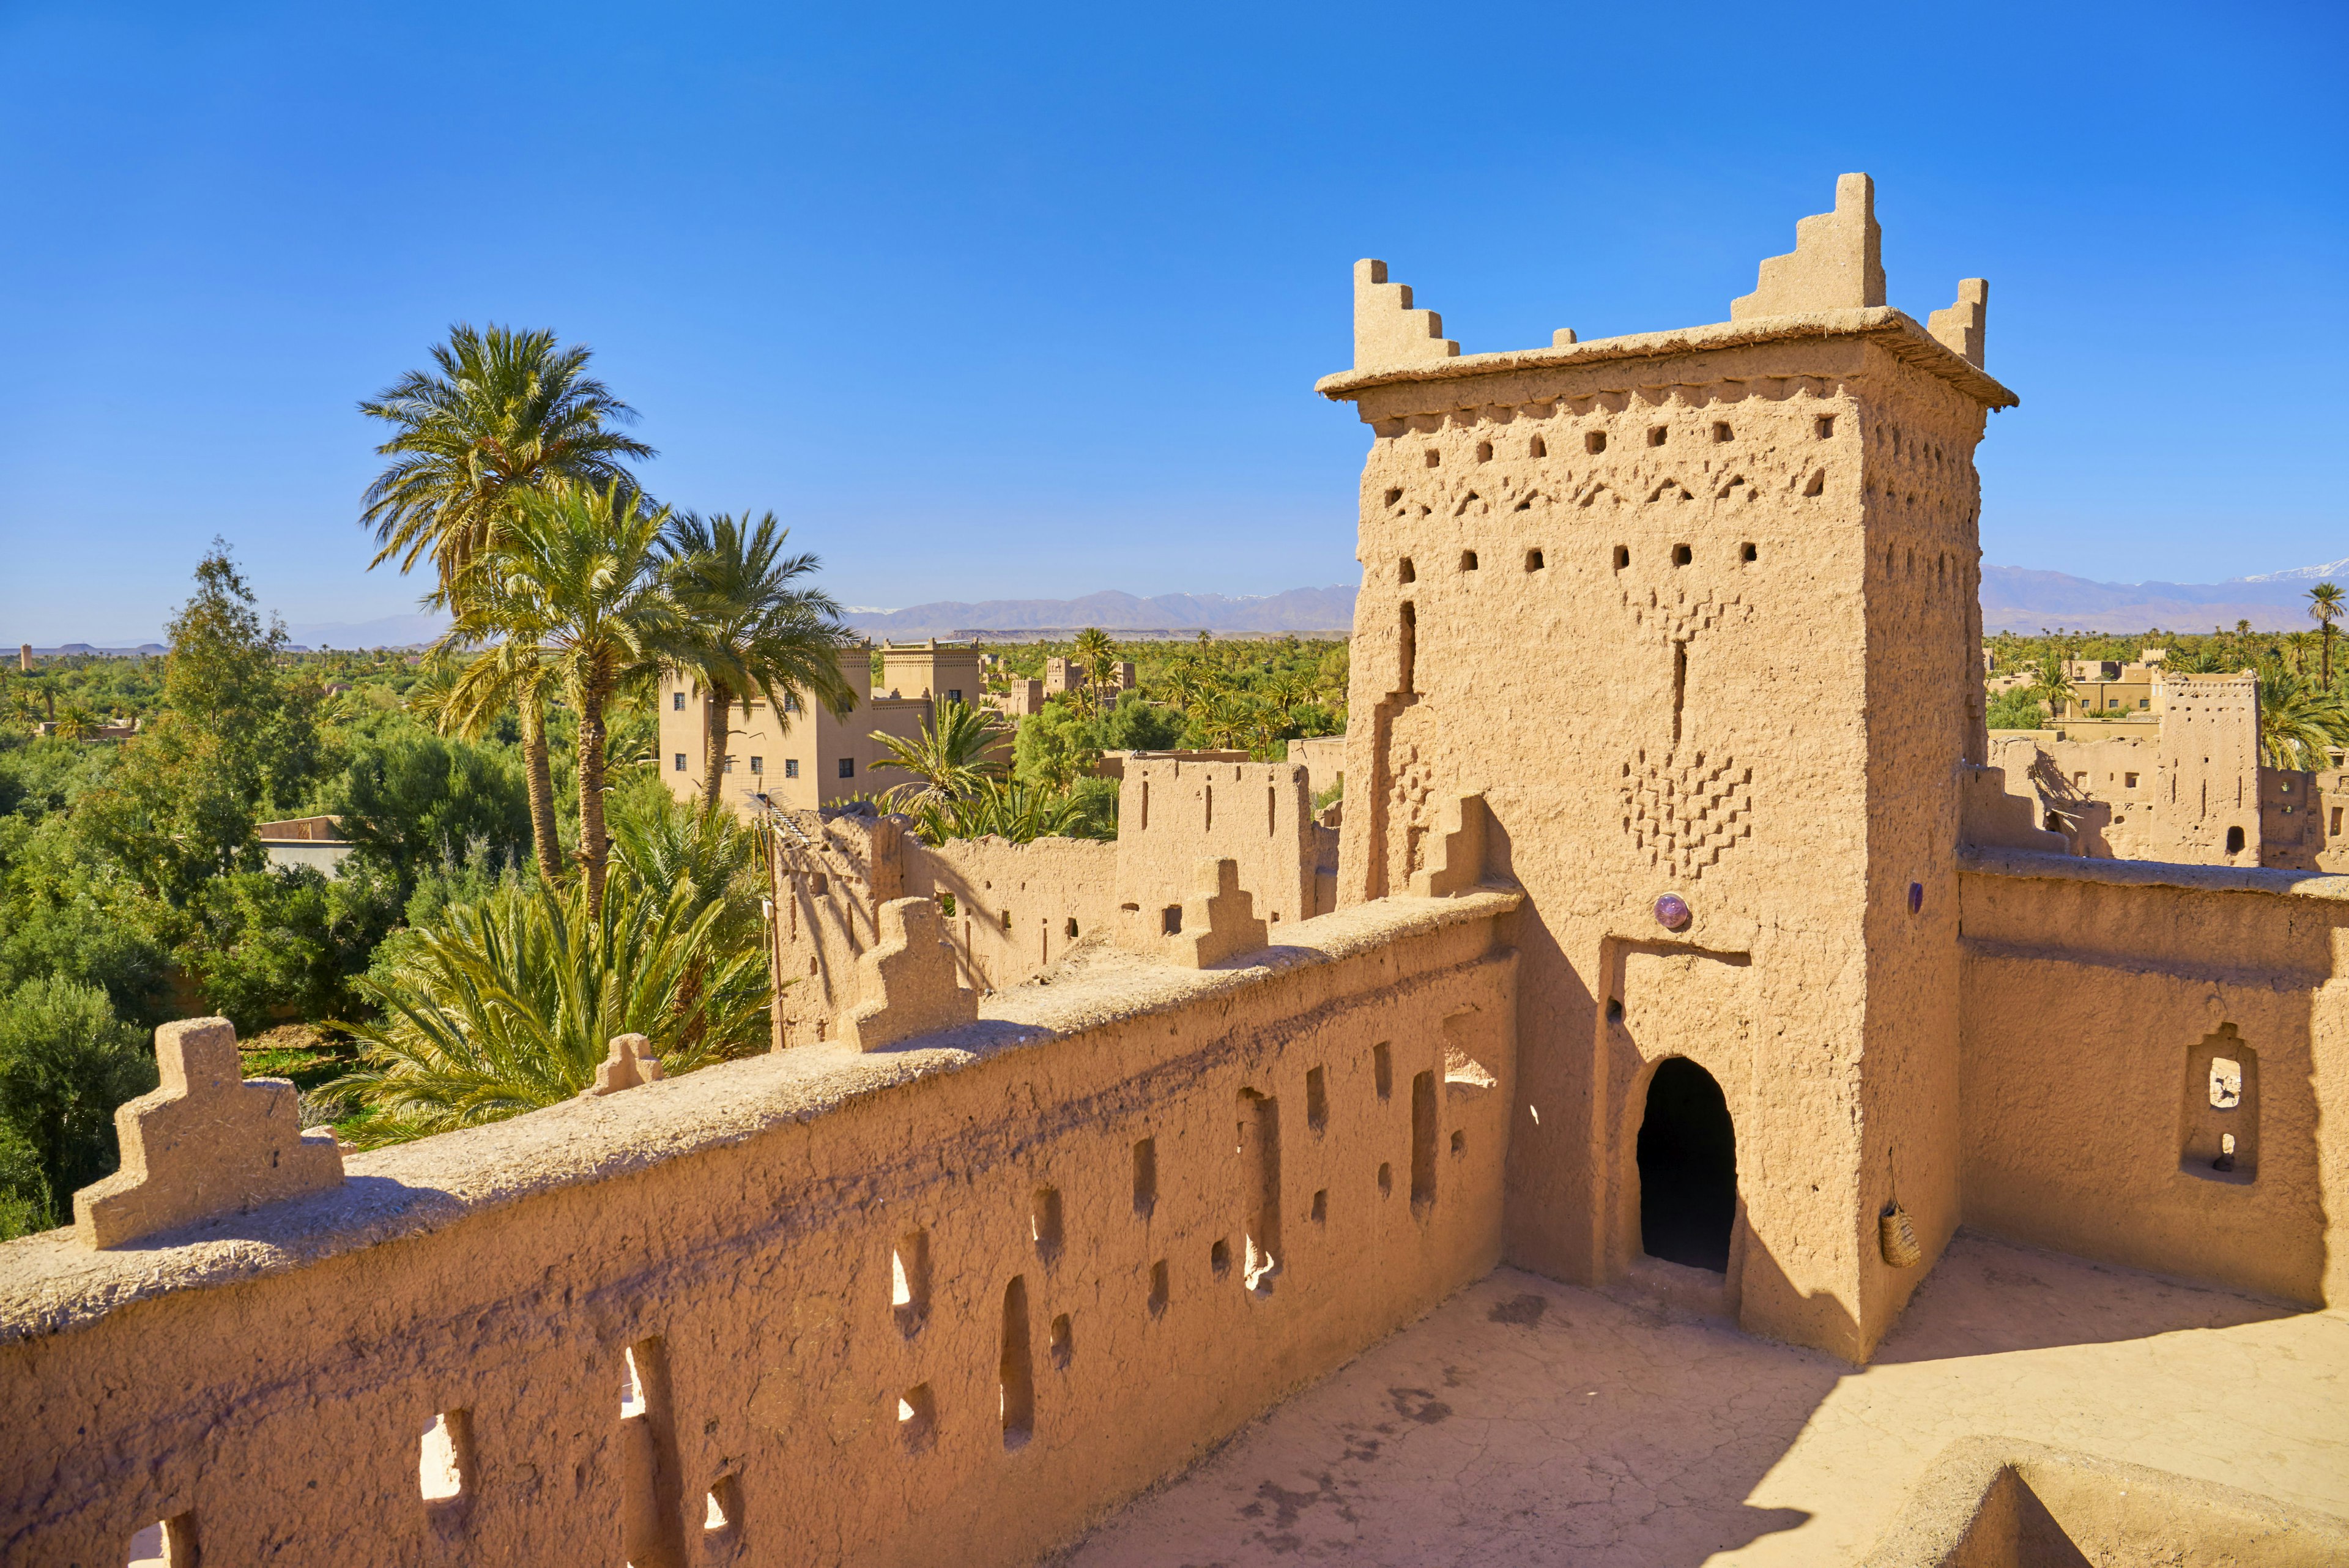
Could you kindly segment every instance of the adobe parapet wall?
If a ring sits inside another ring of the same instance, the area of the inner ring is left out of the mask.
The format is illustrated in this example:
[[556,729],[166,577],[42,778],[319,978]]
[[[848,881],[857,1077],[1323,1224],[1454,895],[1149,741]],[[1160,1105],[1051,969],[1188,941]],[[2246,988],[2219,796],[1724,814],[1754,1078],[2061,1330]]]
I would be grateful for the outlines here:
[[[1878,344],[1895,358],[1940,377],[1989,409],[2016,407],[2020,400],[2006,387],[1946,347],[1906,313],[1884,306],[1801,313],[1713,324],[1534,348],[1454,356],[1439,359],[1361,365],[1319,379],[1314,390],[1330,399],[1361,400],[1363,392],[1385,387],[1413,388],[1405,397],[1423,401],[1429,396],[1423,384],[1530,370],[1542,370],[1839,337],[1862,337]],[[1463,398],[1463,406],[1491,400],[1479,393]]]
[[[0,1480],[0,1560],[119,1563],[135,1531],[179,1520],[211,1563],[1019,1563],[1490,1269],[1501,1250],[1501,1179],[1515,1074],[1515,892],[1485,889],[1445,899],[1395,899],[1284,927],[1285,944],[1209,971],[1179,971],[1112,950],[987,1002],[977,1023],[874,1054],[809,1045],[350,1159],[342,1188],[132,1249],[91,1253],[60,1232],[0,1245],[0,1366],[12,1412]],[[419,1490],[423,1433],[453,1412],[461,1490],[434,1503]]]
[[2306,1303],[2349,1304],[2349,878],[2252,868],[2092,859],[2011,850],[1978,850],[1961,860],[1962,1217],[1967,1225],[2058,1250],[2171,1274],[2215,1280]]

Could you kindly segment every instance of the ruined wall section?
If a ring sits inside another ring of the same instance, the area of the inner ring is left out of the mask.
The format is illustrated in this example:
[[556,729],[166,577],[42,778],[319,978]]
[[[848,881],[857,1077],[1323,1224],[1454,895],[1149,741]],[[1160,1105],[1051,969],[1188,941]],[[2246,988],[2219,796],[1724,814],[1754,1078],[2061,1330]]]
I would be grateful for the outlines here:
[[[1982,401],[1870,345],[1856,432],[1862,455],[1859,500],[1866,546],[1867,904],[1867,1016],[1856,1078],[1860,1121],[1855,1227],[1865,1334],[1871,1341],[1889,1325],[1959,1223],[1958,857],[1969,762],[1981,760],[1982,683],[1978,674],[1979,484],[1973,459],[1989,415]],[[1876,1245],[1878,1217],[1895,1202],[1909,1216],[1926,1266],[1894,1268]]]
[[1081,944],[1106,940],[1115,923],[1114,876],[1119,856],[1115,845],[1095,840],[1044,837],[1020,845],[993,836],[929,846],[907,836],[905,896],[934,897],[953,906],[946,919],[949,940],[957,950],[965,984],[983,992],[1009,989],[1047,971]]
[[[340,1187],[138,1250],[91,1253],[66,1231],[0,1244],[0,1364],[19,1464],[0,1476],[0,1559],[119,1564],[135,1532],[166,1520],[212,1563],[294,1561],[332,1568],[450,1563],[1022,1564],[1489,1270],[1499,1257],[1502,1162],[1513,1092],[1514,962],[1495,928],[1516,900],[1489,894],[1326,917],[1291,933],[1303,945],[1254,971],[1179,971],[1138,961],[992,1003],[977,1023],[868,1055],[824,1046],[761,1056],[351,1159]],[[432,1432],[458,1434],[452,1459],[428,1466]]]
[[2349,887],[2281,872],[1985,852],[1971,857],[1961,878],[1965,933],[1961,992],[1963,1221],[1970,1227],[2086,1257],[2336,1307],[2349,1303]]
[[2260,866],[2259,733],[2255,675],[2189,675],[2163,672],[2157,676],[2162,718],[2157,758],[2157,807],[2152,847],[2154,858],[2248,867]]
[[[1857,1096],[1869,815],[1863,400],[1894,363],[1859,337],[1806,339],[1365,389],[1357,398],[1374,435],[1363,478],[1361,562],[1340,892],[1341,904],[1402,891],[1445,795],[1482,791],[1492,816],[1489,869],[1525,885],[1521,1100],[1512,1138],[1512,1261],[1568,1281],[1606,1280],[1639,1252],[1635,1142],[1650,1074],[1668,1055],[1695,1055],[1733,1093],[1743,1213],[1738,1293],[1744,1323],[1763,1332],[1858,1355],[1868,1339]],[[1655,955],[1701,954],[1705,986],[1633,983]],[[1668,891],[1686,897],[1693,916],[1684,930],[1660,925],[1654,903]]]
[[1230,858],[1275,942],[1286,940],[1285,929],[1328,910],[1318,884],[1324,831],[1315,826],[1304,764],[1132,760],[1122,781],[1118,841],[1044,837],[1023,845],[991,836],[926,846],[905,817],[844,811],[769,814],[772,971],[786,981],[773,1006],[776,1049],[833,1038],[833,1020],[859,1002],[858,961],[874,941],[878,906],[900,896],[936,898],[964,983],[983,994],[1020,985],[1049,972],[1081,947],[1116,940],[1122,929],[1154,937],[1165,909],[1191,897],[1201,860]]
[[771,970],[778,987],[771,1009],[772,1047],[777,1050],[824,1038],[831,1019],[858,1002],[857,961],[876,940],[880,905],[905,895],[904,846],[914,842],[905,818],[845,812],[795,811],[762,813],[770,884],[768,927]]
[[1164,908],[1187,897],[1195,869],[1201,859],[1231,858],[1238,863],[1241,888],[1252,896],[1256,916],[1273,927],[1272,940],[1282,941],[1281,925],[1292,926],[1316,913],[1315,875],[1320,849],[1314,830],[1308,768],[1303,763],[1270,763],[1130,760],[1121,777],[1115,885],[1119,920],[1138,947],[1158,935]]

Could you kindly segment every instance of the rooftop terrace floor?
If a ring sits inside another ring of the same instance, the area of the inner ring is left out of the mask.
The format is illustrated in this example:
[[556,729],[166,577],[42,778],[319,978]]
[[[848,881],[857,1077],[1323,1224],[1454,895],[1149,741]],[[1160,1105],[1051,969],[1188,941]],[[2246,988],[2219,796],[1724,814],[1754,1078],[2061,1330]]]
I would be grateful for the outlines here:
[[1744,1336],[1723,1323],[1626,1291],[1598,1293],[1504,1268],[1269,1413],[1184,1475],[1129,1505],[1054,1560],[1069,1568],[1227,1568],[1328,1561],[1357,1565],[1573,1564],[1578,1568],[1848,1563],[1864,1556],[1929,1467],[1952,1441],[1981,1435],[2013,1438],[2194,1477],[2326,1513],[2349,1516],[2349,1318],[1960,1234],[1870,1367]]

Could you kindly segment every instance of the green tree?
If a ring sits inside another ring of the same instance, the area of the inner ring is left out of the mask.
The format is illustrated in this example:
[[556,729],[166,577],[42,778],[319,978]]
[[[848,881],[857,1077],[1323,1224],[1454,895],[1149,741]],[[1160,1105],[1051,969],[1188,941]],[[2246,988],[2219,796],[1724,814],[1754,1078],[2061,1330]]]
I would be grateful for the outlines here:
[[2322,690],[2284,670],[2280,663],[2264,664],[2259,671],[2258,691],[2261,758],[2267,766],[2286,769],[2321,770],[2330,765],[2329,747],[2349,744],[2349,708],[2337,694]]
[[499,860],[517,862],[533,831],[524,772],[506,754],[465,742],[417,732],[410,727],[380,739],[364,738],[352,744],[343,774],[328,790],[326,808],[340,818],[342,836],[355,845],[354,858],[368,863],[396,884],[398,902],[404,906],[421,871],[481,842]]
[[59,738],[78,742],[88,741],[98,727],[99,721],[88,709],[78,703],[67,703],[57,720],[55,732]]
[[2051,722],[2063,719],[2064,707],[2075,697],[2075,688],[2066,669],[2067,660],[2060,649],[2040,659],[2033,681],[2027,689],[2035,701],[2046,704]]
[[1101,746],[1086,717],[1072,705],[1055,702],[1021,721],[1016,740],[1014,770],[1018,777],[1054,793],[1068,791],[1081,778],[1091,776],[1100,759]]
[[1115,645],[1106,632],[1097,628],[1088,628],[1081,630],[1074,640],[1071,656],[1086,675],[1094,712],[1100,711],[1102,692],[1106,687],[1111,671],[1117,661]]
[[407,707],[445,735],[480,741],[512,710],[515,712],[523,757],[527,803],[535,857],[541,875],[551,881],[560,875],[561,847],[554,791],[547,706],[559,683],[555,670],[541,656],[546,628],[522,624],[523,606],[508,603],[502,621],[494,624],[486,606],[468,605],[432,650],[430,673],[410,691]]
[[1186,723],[1180,711],[1148,701],[1139,691],[1124,692],[1098,726],[1103,751],[1157,751],[1177,747]]
[[659,651],[681,642],[679,615],[664,588],[657,547],[670,513],[653,509],[616,482],[600,490],[574,486],[554,493],[524,493],[502,535],[475,558],[455,597],[461,610],[450,635],[472,628],[531,645],[512,655],[517,661],[543,664],[558,680],[578,719],[575,762],[580,855],[591,912],[599,909],[610,849],[605,820],[608,734],[606,707],[625,681],[651,669]]
[[634,491],[638,485],[626,462],[654,457],[654,449],[612,428],[634,422],[635,411],[585,371],[592,351],[584,346],[560,347],[553,333],[460,324],[429,351],[436,369],[411,371],[358,408],[364,415],[388,422],[395,432],[375,450],[391,461],[366,491],[361,524],[373,528],[380,545],[374,566],[398,556],[404,574],[429,554],[446,595],[471,558],[492,543],[518,493],[547,491],[565,483]]
[[705,744],[702,813],[712,816],[719,811],[732,707],[740,702],[747,722],[753,695],[764,697],[781,725],[792,709],[811,699],[843,718],[855,707],[855,693],[840,670],[840,652],[855,641],[836,601],[824,590],[800,583],[821,565],[813,554],[783,555],[787,533],[770,512],[752,524],[728,514],[678,514],[670,523],[661,545],[667,557],[667,585],[679,612],[679,628],[664,651],[666,665],[692,678],[703,696]]
[[908,773],[920,785],[900,784],[890,792],[893,805],[899,810],[936,797],[951,797],[969,794],[1005,771],[1001,754],[1006,733],[998,714],[948,700],[936,704],[934,721],[911,740],[875,731],[872,736],[887,754],[874,766]]
[[388,964],[358,983],[383,1020],[348,1026],[363,1050],[364,1065],[329,1086],[377,1113],[358,1128],[361,1141],[387,1141],[491,1122],[574,1097],[590,1085],[614,1036],[641,1033],[671,1074],[765,1048],[770,986],[758,946],[723,946],[714,937],[726,911],[688,879],[661,898],[622,866],[598,906],[584,884],[560,890],[542,882],[504,887],[481,904],[451,907],[440,926],[409,934]]
[[396,922],[403,907],[394,879],[354,860],[332,881],[311,867],[236,872],[209,878],[189,909],[188,934],[178,946],[179,961],[200,981],[207,1004],[250,1037],[281,1022],[328,1019],[351,1010],[355,999],[347,987]]
[[2334,622],[2344,613],[2344,591],[2333,582],[2320,582],[2308,591],[2309,615],[2319,622],[2322,643],[2322,684],[2328,692],[2333,685],[2330,669],[2330,645],[2334,634]]
[[44,1187],[48,1222],[56,1222],[73,1192],[111,1171],[119,1161],[112,1122],[117,1106],[156,1086],[155,1065],[138,1031],[118,1021],[103,991],[67,979],[47,977],[21,983],[0,1001],[0,1121],[33,1151]]
[[170,645],[162,686],[165,719],[203,736],[249,806],[291,808],[303,798],[322,761],[316,726],[317,691],[314,683],[288,681],[278,669],[287,641],[284,626],[274,619],[264,627],[250,587],[235,565],[225,541],[216,538],[195,569],[195,591],[166,628]]
[[1986,726],[1992,730],[2008,729],[2028,730],[2040,728],[2043,718],[2040,699],[2029,686],[2016,686],[2000,692],[1990,701],[1986,714]]
[[[1110,781],[1087,779],[1078,788],[1057,788],[1034,778],[984,779],[977,789],[960,795],[929,798],[910,811],[918,836],[934,846],[952,839],[998,836],[1018,844],[1041,837],[1071,836],[1114,836],[1114,786]],[[1091,785],[1108,785],[1107,834],[1098,830],[1102,817],[1102,793]]]

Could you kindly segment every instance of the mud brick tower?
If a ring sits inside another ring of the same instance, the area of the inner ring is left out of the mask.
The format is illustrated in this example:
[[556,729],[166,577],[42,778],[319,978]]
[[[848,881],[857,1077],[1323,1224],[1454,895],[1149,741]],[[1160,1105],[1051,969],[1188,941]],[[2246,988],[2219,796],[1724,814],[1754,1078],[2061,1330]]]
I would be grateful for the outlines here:
[[[1751,1330],[1863,1358],[1928,1271],[1886,1262],[1878,1218],[1897,1199],[1930,1262],[1957,1223],[1958,958],[1955,889],[1961,774],[1982,758],[1975,452],[1990,412],[2017,400],[1982,370],[1985,284],[1972,279],[1923,326],[1887,305],[1870,180],[1852,173],[1717,326],[1467,356],[1376,260],[1356,265],[1354,366],[1318,389],[1354,403],[1373,434],[1362,478],[1350,750],[1340,898],[1349,904],[1405,892],[1443,801],[1481,792],[1490,815],[1486,869],[1523,885],[1519,1099],[1512,1129],[1507,1221],[1512,1261],[1566,1280],[1600,1283],[1630,1269],[1686,1199],[1726,1231],[1729,1297]],[[1692,1196],[1642,1189],[1639,1147],[1677,1107],[1734,1142],[1716,1154],[1734,1184]]]

